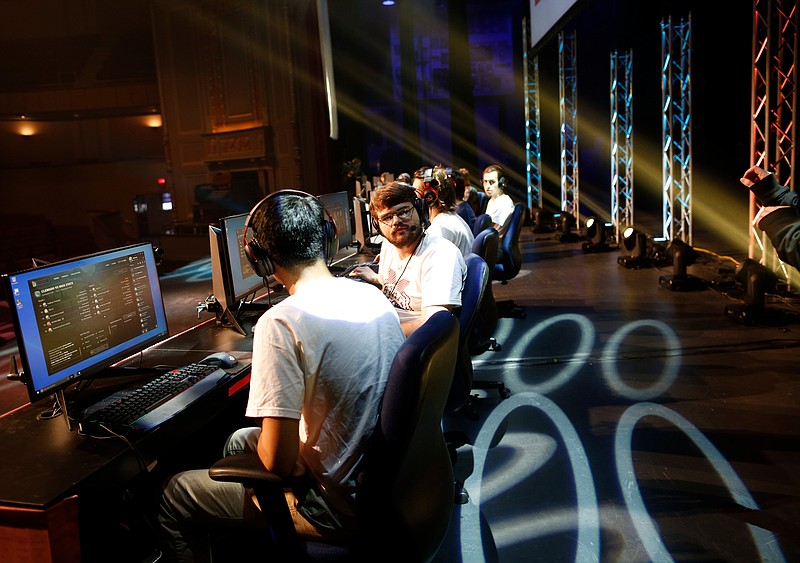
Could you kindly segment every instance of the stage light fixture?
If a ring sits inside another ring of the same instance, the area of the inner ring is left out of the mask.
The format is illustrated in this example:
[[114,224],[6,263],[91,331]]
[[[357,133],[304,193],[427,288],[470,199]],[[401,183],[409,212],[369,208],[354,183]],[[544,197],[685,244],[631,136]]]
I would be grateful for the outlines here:
[[666,237],[653,237],[650,239],[651,247],[648,253],[651,264],[656,267],[666,266],[670,264],[672,260],[668,253],[670,242]]
[[671,259],[673,264],[673,274],[660,276],[659,281],[660,285],[672,291],[695,291],[707,289],[706,281],[702,279],[687,273],[687,267],[695,262],[698,256],[697,251],[690,245],[679,239],[674,239],[669,245],[666,252],[667,257]]
[[774,272],[758,262],[748,258],[737,266],[734,278],[736,283],[741,286],[743,304],[730,304],[725,307],[725,315],[741,323],[750,325],[755,324],[773,325],[787,323],[788,317],[781,311],[776,309],[772,310],[766,308],[766,294],[776,291],[779,278]]
[[602,252],[611,250],[612,248],[607,241],[609,232],[612,227],[612,223],[601,221],[595,217],[589,217],[586,222],[586,240],[583,244],[582,247],[585,252]]
[[576,218],[571,214],[567,212],[563,212],[554,215],[554,217],[559,233],[560,231],[559,240],[561,242],[575,242],[581,239],[577,232],[576,234],[573,230],[576,224]]
[[556,227],[553,213],[540,207],[534,207],[531,212],[531,217],[533,221],[533,233],[544,233],[556,231]]
[[619,264],[629,269],[637,269],[650,267],[651,263],[647,253],[647,235],[633,227],[628,227],[623,231],[620,246],[621,257],[620,255],[617,260]]

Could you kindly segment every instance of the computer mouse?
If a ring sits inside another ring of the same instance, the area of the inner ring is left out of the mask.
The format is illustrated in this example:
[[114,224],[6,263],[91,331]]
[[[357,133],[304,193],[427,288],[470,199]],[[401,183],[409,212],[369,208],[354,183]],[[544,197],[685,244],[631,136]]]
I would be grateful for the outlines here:
[[217,352],[206,357],[199,363],[209,365],[216,365],[223,369],[228,369],[234,367],[238,364],[238,360],[234,356],[227,352]]

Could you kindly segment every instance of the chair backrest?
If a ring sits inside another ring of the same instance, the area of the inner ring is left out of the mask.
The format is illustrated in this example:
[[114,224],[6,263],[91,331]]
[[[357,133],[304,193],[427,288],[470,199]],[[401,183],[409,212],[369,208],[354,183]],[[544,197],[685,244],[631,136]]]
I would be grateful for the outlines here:
[[461,299],[462,303],[459,315],[459,339],[458,354],[455,366],[453,381],[446,407],[446,411],[454,411],[466,404],[471,393],[473,371],[469,346],[471,336],[478,318],[480,307],[486,293],[486,289],[490,281],[490,272],[486,263],[481,257],[473,253],[469,253],[465,258],[467,269],[466,277]]
[[485,213],[481,214],[477,215],[475,221],[473,225],[473,234],[476,236],[485,229],[493,226],[492,217]]
[[475,214],[478,215],[485,213],[490,197],[484,192],[478,190],[478,209]]
[[522,227],[522,222],[525,206],[521,203],[516,203],[514,210],[506,232],[501,241],[501,247],[502,251],[499,256],[492,273],[492,279],[502,281],[510,280],[518,274],[521,268],[522,258],[518,242]]
[[483,258],[487,265],[489,278],[481,303],[480,308],[469,338],[468,348],[470,355],[477,355],[483,353],[491,347],[491,340],[498,324],[499,314],[492,290],[491,280],[498,253],[499,235],[496,229],[490,227],[479,233],[473,244],[473,252]]
[[486,262],[491,273],[497,260],[499,241],[499,234],[495,228],[490,226],[477,234],[473,243],[472,252],[482,257]]
[[392,560],[430,561],[435,555],[445,535],[452,511],[454,490],[452,464],[442,430],[441,423],[450,389],[458,350],[459,322],[450,312],[440,311],[433,315],[404,341],[396,355],[390,371],[377,426],[362,460],[357,497],[366,517],[366,525],[374,524],[374,529],[367,529],[366,537],[381,546],[381,552],[393,554]]
[[455,211],[458,215],[462,217],[469,227],[472,230],[475,222],[476,216],[472,208],[468,202],[462,201],[456,205]]

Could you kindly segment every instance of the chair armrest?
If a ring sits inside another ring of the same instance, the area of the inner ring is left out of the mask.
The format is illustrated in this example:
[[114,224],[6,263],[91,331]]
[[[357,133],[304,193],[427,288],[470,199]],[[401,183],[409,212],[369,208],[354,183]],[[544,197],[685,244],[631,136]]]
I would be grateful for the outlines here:
[[265,484],[272,483],[283,487],[290,486],[290,482],[267,470],[256,453],[248,453],[246,454],[227,456],[214,463],[209,469],[209,475],[213,480],[225,482],[237,482],[251,488],[258,484]]
[[284,488],[290,487],[298,478],[284,479],[266,469],[256,453],[227,456],[217,461],[209,468],[208,474],[215,481],[241,483],[244,487],[253,489],[257,499],[257,504],[273,531],[273,546],[277,559],[281,561],[298,560],[298,541],[292,517],[284,495]]

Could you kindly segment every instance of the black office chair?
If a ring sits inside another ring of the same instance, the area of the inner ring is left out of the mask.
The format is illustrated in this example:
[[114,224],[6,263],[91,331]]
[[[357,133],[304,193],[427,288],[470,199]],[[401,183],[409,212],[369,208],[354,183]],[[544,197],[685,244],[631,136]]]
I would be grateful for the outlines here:
[[[525,209],[523,203],[516,203],[514,210],[505,234],[500,241],[501,251],[492,273],[492,279],[505,284],[519,273],[522,263],[522,257],[519,245],[519,238],[522,227],[522,221]],[[526,314],[522,308],[518,306],[511,300],[497,302],[499,317],[508,317],[525,318]]]
[[493,222],[490,216],[485,213],[477,215],[475,221],[473,225],[473,234],[476,236],[484,230],[488,228],[493,227]]
[[[467,272],[461,299],[462,304],[459,314],[459,337],[458,354],[454,369],[453,383],[446,408],[446,412],[457,412],[477,421],[478,415],[472,405],[473,369],[469,345],[472,332],[479,315],[481,304],[490,281],[489,265],[477,254],[471,253],[465,257]],[[444,433],[453,465],[457,460],[457,449],[470,441],[464,431],[449,431]],[[467,504],[468,497],[460,481],[454,481],[454,501],[459,504]]]
[[489,200],[489,196],[484,192],[478,190],[478,207],[476,213],[475,211],[476,216],[485,213],[488,205]]
[[[499,316],[490,281],[487,286],[481,305],[477,319],[475,323],[470,337],[469,348],[471,355],[478,355],[490,349],[497,351],[501,350],[501,345],[497,343],[493,336],[497,325]],[[499,240],[499,235],[496,229],[490,227],[478,234],[473,244],[472,252],[482,257],[486,262],[490,272],[492,272],[497,259]]]
[[405,340],[398,351],[391,368],[377,424],[359,467],[357,497],[363,529],[359,537],[346,542],[301,541],[296,536],[282,490],[289,483],[268,472],[255,454],[229,456],[215,463],[208,472],[216,480],[242,483],[254,489],[260,505],[270,523],[272,538],[264,538],[263,554],[277,561],[375,561],[376,554],[391,554],[391,560],[431,562],[439,548],[448,527],[453,505],[454,483],[452,464],[441,426],[458,350],[459,322],[450,312],[442,311],[436,313]]
[[469,345],[485,294],[490,281],[490,274],[488,266],[484,260],[476,254],[470,253],[465,258],[467,272],[461,298],[462,304],[459,314],[459,344],[452,389],[448,401],[446,411],[452,411],[462,410],[469,418],[478,419],[472,410],[469,403],[473,371]]
[[472,208],[468,202],[462,201],[456,205],[456,209],[455,210],[458,215],[462,217],[472,231],[475,222],[476,216]]
[[[471,355],[479,355],[488,350],[500,351],[502,347],[493,336],[497,326],[499,317],[498,309],[492,291],[492,285],[491,280],[487,285],[478,314],[469,338],[468,348]],[[492,226],[480,233],[473,244],[473,252],[485,258],[491,270],[496,259],[499,235]],[[490,381],[473,379],[471,389],[496,390],[501,398],[508,398],[511,394],[503,382],[498,380]]]

